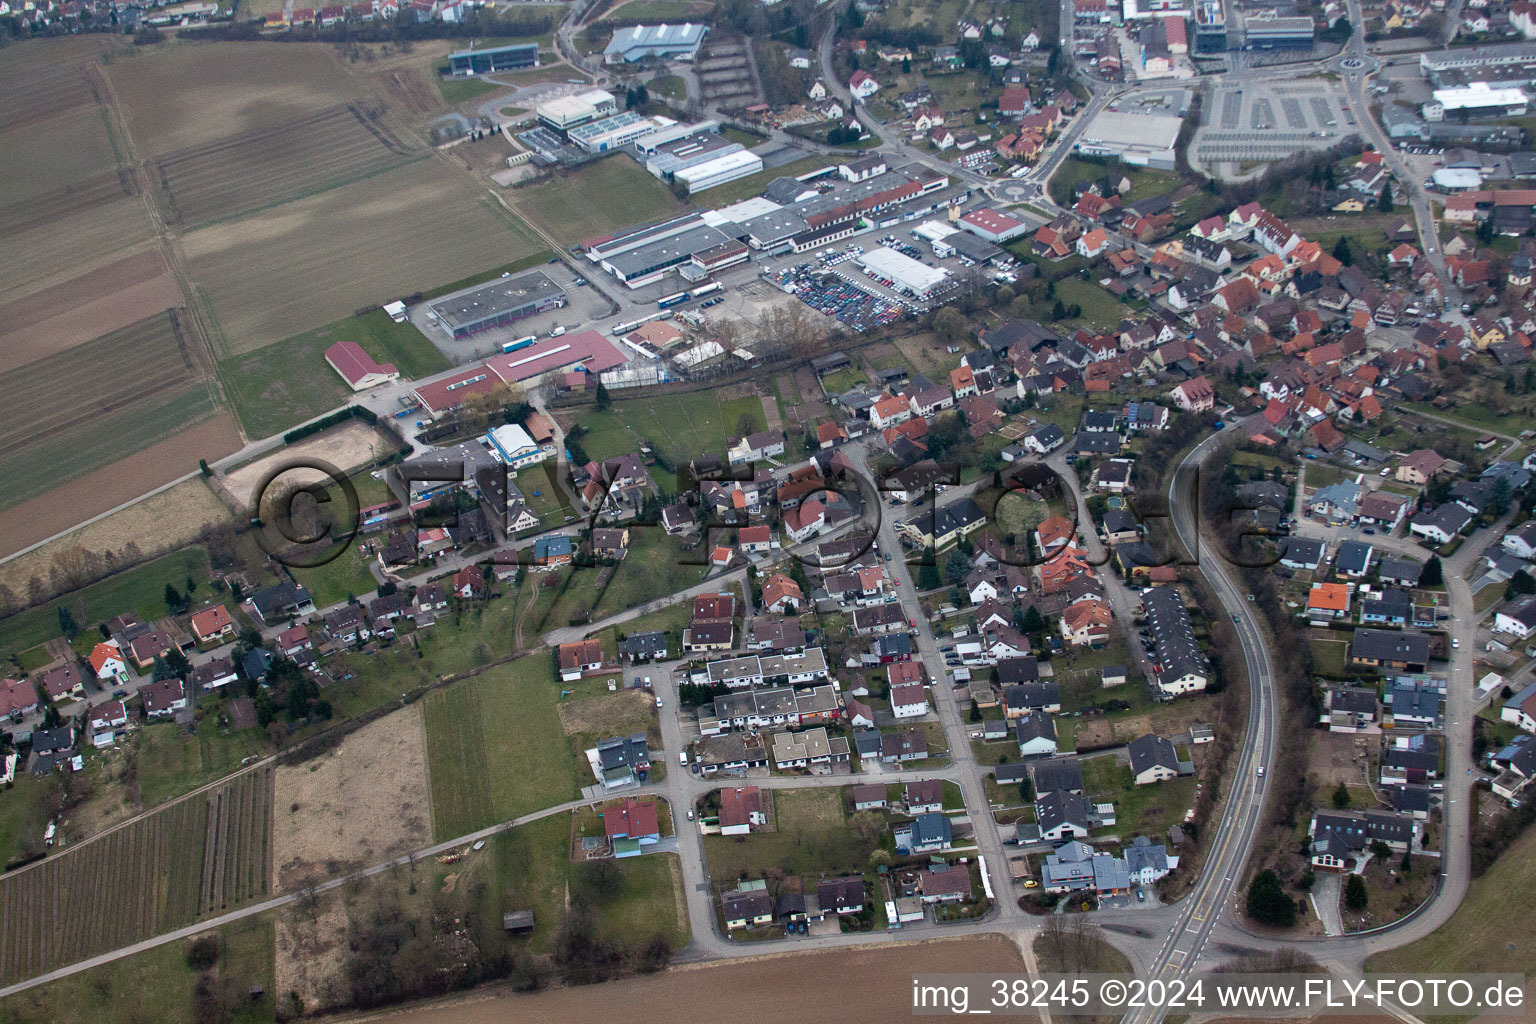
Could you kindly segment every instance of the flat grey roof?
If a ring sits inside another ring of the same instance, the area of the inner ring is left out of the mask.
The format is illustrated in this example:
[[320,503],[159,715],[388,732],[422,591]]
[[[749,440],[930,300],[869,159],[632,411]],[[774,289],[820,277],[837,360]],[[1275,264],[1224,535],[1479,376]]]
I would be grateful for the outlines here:
[[498,279],[433,303],[429,306],[433,315],[454,329],[465,327],[536,301],[564,293],[563,289],[541,271],[531,271],[520,275]]

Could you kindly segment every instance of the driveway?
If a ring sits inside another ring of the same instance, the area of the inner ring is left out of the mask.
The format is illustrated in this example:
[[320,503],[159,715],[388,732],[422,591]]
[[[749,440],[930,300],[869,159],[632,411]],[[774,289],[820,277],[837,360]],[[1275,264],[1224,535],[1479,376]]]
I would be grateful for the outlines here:
[[1313,908],[1323,925],[1328,936],[1335,936],[1345,934],[1340,913],[1341,875],[1332,871],[1316,874],[1310,898]]

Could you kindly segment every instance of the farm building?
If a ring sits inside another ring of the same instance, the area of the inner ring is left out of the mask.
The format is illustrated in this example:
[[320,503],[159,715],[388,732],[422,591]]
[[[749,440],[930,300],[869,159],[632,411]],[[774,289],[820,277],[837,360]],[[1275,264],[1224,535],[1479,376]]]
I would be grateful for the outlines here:
[[532,271],[513,277],[502,278],[432,303],[429,307],[429,315],[456,339],[466,338],[566,304],[567,296],[564,289],[540,271]]
[[393,364],[375,362],[356,342],[344,341],[331,345],[324,354],[326,361],[348,384],[355,392],[397,380],[400,374]]
[[681,25],[638,25],[617,30],[604,50],[604,62],[610,64],[638,61],[646,58],[691,60],[696,57],[708,28],[701,24],[686,23]]
[[460,50],[449,54],[449,63],[451,74],[457,77],[463,77],[509,70],[536,67],[538,63],[539,48],[537,43],[525,43],[479,49]]

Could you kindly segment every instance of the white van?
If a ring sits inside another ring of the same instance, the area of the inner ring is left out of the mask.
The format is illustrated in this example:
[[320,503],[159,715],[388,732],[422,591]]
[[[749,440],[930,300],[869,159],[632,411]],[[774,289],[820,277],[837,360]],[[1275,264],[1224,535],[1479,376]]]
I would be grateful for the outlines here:
[[566,327],[562,325],[554,328],[550,333],[550,337],[558,337],[564,335],[566,332]]
[[679,761],[681,766],[686,767],[688,763],[688,755],[686,750],[684,750],[679,752]]

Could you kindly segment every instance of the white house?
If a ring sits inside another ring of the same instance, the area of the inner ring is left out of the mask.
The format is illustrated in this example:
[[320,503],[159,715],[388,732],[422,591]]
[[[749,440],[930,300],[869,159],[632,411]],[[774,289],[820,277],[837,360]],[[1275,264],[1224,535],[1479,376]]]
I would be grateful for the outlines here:
[[89,660],[96,677],[105,686],[125,685],[129,679],[126,662],[116,641],[105,641],[95,645]]
[[861,70],[855,72],[850,79],[849,90],[856,100],[865,101],[879,90],[879,83],[867,72]]
[[905,684],[890,688],[890,699],[893,715],[898,719],[917,717],[927,714],[930,709],[925,689],[921,684]]

